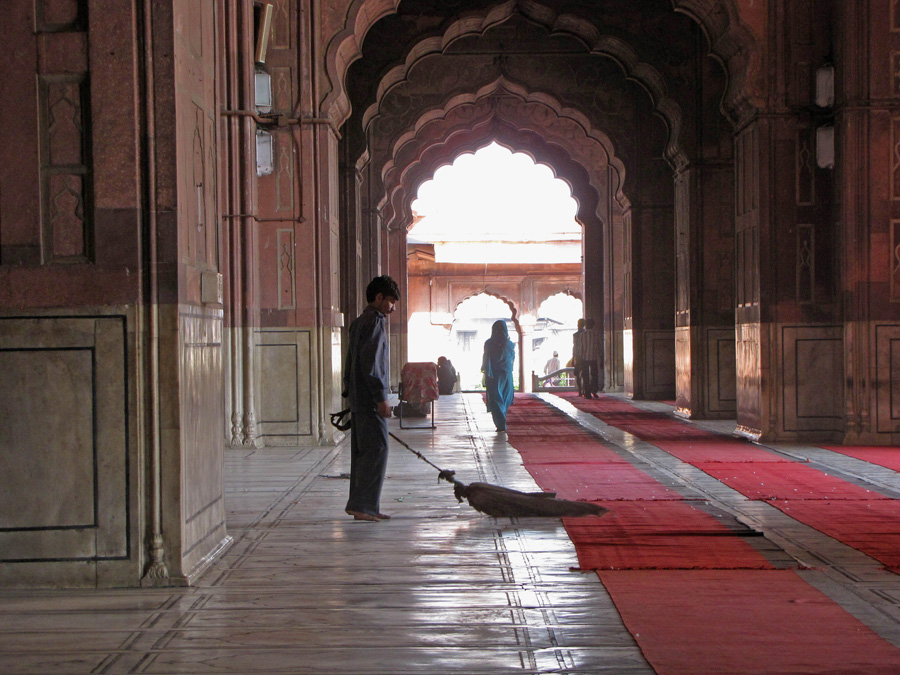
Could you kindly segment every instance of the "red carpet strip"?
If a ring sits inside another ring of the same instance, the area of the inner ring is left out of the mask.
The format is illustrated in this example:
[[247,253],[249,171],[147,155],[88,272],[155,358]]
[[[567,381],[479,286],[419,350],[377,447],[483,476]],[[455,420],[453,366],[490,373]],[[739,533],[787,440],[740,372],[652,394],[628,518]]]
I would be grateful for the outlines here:
[[830,446],[821,446],[831,451],[858,459],[890,469],[900,472],[900,447],[894,446]]
[[630,463],[550,406],[532,397],[518,396],[508,414],[508,439],[521,455],[525,465],[542,489],[555,491],[560,498],[593,501],[601,504],[613,512],[601,517],[563,519],[575,546],[582,569],[674,569],[719,568],[750,569],[772,568],[771,564],[742,535],[756,534],[724,514],[710,515],[708,506],[685,501],[681,495]]
[[[508,416],[508,437],[541,487],[571,499],[597,500],[615,494],[615,501],[601,501],[611,512],[602,517],[568,518],[563,521],[576,547],[582,569],[595,568],[622,617],[652,667],[661,675],[680,674],[864,673],[878,675],[900,672],[900,652],[791,570],[777,570],[748,542],[750,531],[731,528],[702,508],[704,504],[676,499],[668,487],[651,485],[652,477],[631,464],[552,408],[530,397],[518,397]],[[625,487],[613,488],[613,481],[624,481]],[[847,500],[833,503],[842,506],[858,503]],[[892,503],[876,500],[875,506]]]
[[[564,398],[581,410],[591,413],[608,424],[629,432],[711,475],[749,498],[763,500],[795,519],[828,535],[880,561],[891,571],[900,571],[900,529],[897,524],[900,513],[900,502],[826,473],[803,463],[782,459],[774,464],[767,456],[780,457],[773,452],[757,447],[763,461],[731,460],[733,449],[751,445],[719,434],[704,431],[662,413],[648,413],[618,399],[601,395],[601,400],[584,399],[574,394],[562,394]],[[717,461],[698,461],[684,446],[683,439],[686,435],[704,443],[704,453]]]
[[598,501],[611,512],[600,518],[565,518],[564,524],[577,552],[580,568],[584,570],[693,569],[773,569],[771,563],[749,544],[746,538],[757,536],[754,531],[733,529],[721,523],[715,516],[701,510],[699,505],[688,502],[668,501],[608,502]]
[[805,464],[777,463],[755,463],[749,467],[747,463],[709,462],[688,462],[714,477],[751,499],[770,500],[889,500],[889,497],[830,475]]
[[648,661],[659,674],[805,674],[837,674],[896,675],[900,670],[900,652],[791,570],[757,571],[727,570],[692,571],[629,571],[597,572]]

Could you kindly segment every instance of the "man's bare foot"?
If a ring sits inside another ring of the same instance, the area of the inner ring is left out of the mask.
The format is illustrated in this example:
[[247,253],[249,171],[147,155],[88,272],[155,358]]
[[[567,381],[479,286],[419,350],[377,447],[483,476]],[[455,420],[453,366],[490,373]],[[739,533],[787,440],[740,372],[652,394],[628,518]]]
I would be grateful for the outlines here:
[[346,513],[353,516],[355,520],[360,520],[364,521],[375,522],[379,521],[379,517],[377,516],[361,512],[349,510],[346,510]]

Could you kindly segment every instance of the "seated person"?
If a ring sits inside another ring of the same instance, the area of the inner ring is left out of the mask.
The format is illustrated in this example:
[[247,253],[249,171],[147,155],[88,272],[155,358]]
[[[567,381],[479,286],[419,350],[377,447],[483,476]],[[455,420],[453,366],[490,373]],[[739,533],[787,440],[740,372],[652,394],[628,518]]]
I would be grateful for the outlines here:
[[438,389],[440,395],[448,395],[453,393],[457,380],[457,373],[450,360],[443,356],[440,356],[437,362],[438,366],[437,370],[438,378]]
[[394,406],[392,410],[394,416],[407,418],[410,417],[425,417],[429,414],[425,404],[417,404],[407,401],[401,401],[398,405]]

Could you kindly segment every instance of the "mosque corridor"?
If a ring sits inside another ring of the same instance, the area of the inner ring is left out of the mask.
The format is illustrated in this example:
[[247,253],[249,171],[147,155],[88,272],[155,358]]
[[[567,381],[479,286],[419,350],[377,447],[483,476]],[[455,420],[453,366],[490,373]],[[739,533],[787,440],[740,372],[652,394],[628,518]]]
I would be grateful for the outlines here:
[[[227,449],[226,454],[228,528],[234,542],[193,587],[89,591],[0,591],[0,673],[328,673],[332,674],[535,673],[653,673],[596,574],[578,572],[575,549],[559,519],[492,519],[455,500],[450,485],[438,482],[436,471],[393,440],[381,508],[393,518],[379,523],[355,521],[343,513],[349,466],[349,438],[338,447]],[[884,570],[882,564],[760,502],[750,500],[706,474],[650,444],[608,426],[556,396],[541,397],[678,489],[695,491],[762,534],[784,563],[799,566],[803,577],[896,647],[900,647],[900,576]],[[482,481],[525,490],[538,489],[515,449],[496,433],[477,395],[457,394],[437,401],[436,430],[400,429],[392,419],[391,430],[441,468],[454,469],[462,482]],[[780,452],[804,458],[887,494],[900,495],[898,473],[818,448],[768,446]],[[648,410],[668,412],[665,403],[644,403]]]

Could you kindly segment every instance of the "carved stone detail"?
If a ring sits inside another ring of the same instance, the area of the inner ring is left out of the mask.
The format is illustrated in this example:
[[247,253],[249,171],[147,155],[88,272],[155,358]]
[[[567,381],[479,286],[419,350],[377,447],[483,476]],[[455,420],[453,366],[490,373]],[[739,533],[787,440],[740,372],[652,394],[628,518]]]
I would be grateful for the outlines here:
[[811,128],[800,128],[797,133],[796,162],[796,203],[800,206],[806,206],[815,204],[815,169],[814,164],[815,160],[812,145]]
[[805,304],[814,302],[815,278],[815,233],[814,226],[810,224],[798,224],[796,231],[796,247],[797,251],[796,270],[796,297],[798,303]]
[[900,200],[900,117],[893,117],[891,120],[891,174],[890,178],[891,190],[891,199],[894,201]]
[[900,220],[892,220],[890,226],[891,250],[890,257],[890,296],[891,302],[900,302]]
[[91,252],[91,241],[88,188],[89,166],[85,106],[88,97],[86,76],[80,75],[48,75],[39,76],[39,101],[43,128],[41,148],[42,214],[41,221],[45,263],[66,262],[88,262]]
[[296,305],[295,289],[294,248],[294,231],[290,229],[278,229],[277,234],[277,241],[279,260],[279,264],[277,276],[278,290],[278,309],[294,309]]

